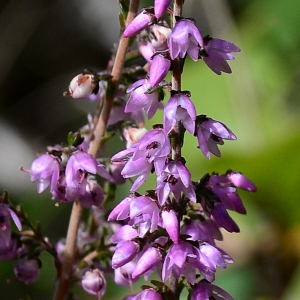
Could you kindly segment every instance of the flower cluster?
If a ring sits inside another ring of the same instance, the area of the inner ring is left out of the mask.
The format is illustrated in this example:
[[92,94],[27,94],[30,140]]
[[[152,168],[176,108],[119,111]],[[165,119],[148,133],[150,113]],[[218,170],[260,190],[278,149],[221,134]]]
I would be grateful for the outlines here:
[[[22,169],[30,174],[31,182],[37,182],[37,190],[40,194],[49,187],[52,198],[58,200],[59,204],[73,202],[90,210],[87,221],[77,222],[78,226],[73,234],[75,249],[67,249],[69,243],[62,239],[54,247],[41,233],[39,229],[31,224],[22,210],[12,210],[8,204],[0,201],[0,259],[18,259],[14,269],[16,277],[27,284],[34,282],[38,278],[39,254],[44,250],[49,252],[54,258],[59,280],[80,281],[84,290],[100,300],[106,290],[106,274],[113,271],[116,284],[131,287],[142,275],[146,280],[154,272],[158,273],[162,281],[154,283],[154,287],[147,286],[139,293],[125,299],[144,300],[178,299],[183,287],[189,291],[189,299],[233,299],[229,294],[214,284],[217,268],[224,268],[234,260],[216,245],[216,240],[222,240],[221,228],[231,232],[239,232],[239,227],[229,214],[228,209],[244,215],[246,211],[236,189],[242,189],[252,192],[256,190],[254,184],[241,173],[230,170],[221,175],[214,173],[205,175],[199,180],[194,181],[181,153],[185,133],[197,138],[199,148],[207,159],[212,155],[221,156],[219,146],[224,144],[224,140],[236,140],[236,136],[225,124],[197,112],[190,91],[181,90],[180,78],[187,55],[194,61],[202,60],[215,74],[232,73],[227,61],[235,58],[231,53],[241,51],[235,44],[220,39],[203,36],[193,20],[176,15],[178,2],[174,1],[174,11],[170,7],[172,0],[155,0],[153,6],[144,8],[123,30],[122,39],[137,37],[138,50],[125,51],[127,61],[133,58],[135,52],[146,61],[143,67],[132,64],[122,68],[117,81],[114,77],[112,65],[117,61],[119,52],[115,51],[106,69],[98,72],[85,71],[73,78],[65,95],[78,99],[87,98],[95,103],[97,113],[75,134],[68,134],[68,146],[56,145],[34,160],[29,170]],[[105,205],[115,197],[116,186],[125,182],[126,178],[133,178],[129,194],[109,212],[105,211]],[[125,144],[124,149],[112,156],[105,148],[117,133]],[[145,128],[145,120],[153,117],[159,108],[163,110],[162,124],[155,124],[150,131]],[[30,228],[30,235],[23,232],[15,239],[11,233],[10,217],[21,231],[21,222]],[[129,10],[128,1],[119,1],[122,10],[120,20],[123,25]],[[141,192],[143,185],[149,176],[155,176],[156,183],[152,189]],[[178,291],[168,285],[173,281],[181,284]],[[164,20],[168,13],[172,18],[173,28]],[[69,273],[63,274],[69,261],[73,261]],[[172,71],[172,84],[166,80]],[[90,151],[95,142],[97,151]],[[99,140],[99,126],[103,131]]]

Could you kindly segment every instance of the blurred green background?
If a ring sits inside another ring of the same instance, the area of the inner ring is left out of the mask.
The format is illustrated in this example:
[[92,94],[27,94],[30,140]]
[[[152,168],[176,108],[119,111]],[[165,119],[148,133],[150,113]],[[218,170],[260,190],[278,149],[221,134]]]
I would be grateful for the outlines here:
[[[217,283],[237,300],[300,300],[300,150],[300,94],[299,90],[300,72],[300,4],[298,0],[193,0],[189,0],[184,8],[184,16],[195,18],[202,33],[232,41],[242,49],[230,63],[233,73],[216,76],[200,61],[196,63],[188,60],[183,75],[182,88],[191,91],[198,112],[223,122],[239,137],[236,142],[227,142],[221,147],[222,157],[206,160],[198,149],[195,139],[186,135],[184,154],[195,181],[205,173],[215,171],[222,173],[230,168],[242,172],[258,186],[257,194],[241,193],[248,212],[246,216],[232,215],[242,229],[240,234],[224,234],[224,242],[218,244],[234,258],[235,263],[217,274]],[[63,3],[56,1],[3,0],[0,4],[0,126],[1,149],[0,154],[0,188],[8,189],[11,201],[23,203],[32,220],[40,220],[45,233],[53,242],[65,234],[71,206],[55,207],[47,191],[40,195],[35,194],[36,185],[30,183],[29,176],[17,170],[21,165],[28,169],[37,152],[45,152],[46,146],[64,141],[68,132],[86,124],[86,113],[93,110],[94,104],[63,98],[62,94],[67,88],[71,78],[87,67],[99,70],[105,67],[112,43],[118,39],[117,1],[105,0],[93,0],[86,2],[74,0]],[[0,284],[2,299],[25,299],[28,293],[35,299],[51,299],[55,274],[51,259],[44,254],[40,280],[32,286],[25,286],[17,281],[7,284],[6,280],[13,277],[12,262],[0,263]],[[102,299],[120,299],[129,292],[129,288],[117,289],[111,281],[108,294]],[[76,287],[75,294],[83,299],[93,299]],[[121,188],[118,197],[122,199],[129,189],[129,184]],[[161,113],[148,124],[161,122]],[[154,181],[151,177],[145,187],[153,188]]]

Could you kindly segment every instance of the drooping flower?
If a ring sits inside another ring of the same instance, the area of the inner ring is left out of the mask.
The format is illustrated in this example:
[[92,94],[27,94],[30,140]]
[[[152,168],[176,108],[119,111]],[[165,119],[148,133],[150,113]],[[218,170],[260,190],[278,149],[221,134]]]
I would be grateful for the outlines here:
[[141,196],[135,198],[130,204],[130,214],[129,216],[131,220],[130,225],[137,225],[138,229],[139,236],[142,237],[149,231],[151,233],[155,231],[157,227],[161,222],[159,214],[159,209],[157,204],[154,200],[149,197],[145,196]]
[[50,184],[50,192],[52,192],[56,187],[59,177],[60,166],[58,161],[57,158],[50,154],[43,154],[33,161],[33,162],[30,169],[30,178],[32,182],[39,180],[38,181],[38,193],[39,193],[43,192]]
[[203,40],[201,35],[193,20],[187,19],[182,18],[177,21],[173,29],[170,37],[168,43],[169,45],[170,55],[173,61],[177,56],[184,58],[187,52],[194,61],[198,61],[198,52],[199,46],[203,48]]
[[99,199],[101,198],[102,192],[95,184],[93,188],[93,182],[87,183],[87,174],[98,174],[106,179],[110,179],[110,176],[103,165],[99,164],[94,157],[87,153],[83,151],[75,151],[71,156],[68,161],[66,166],[65,175],[66,194],[65,196],[68,201],[72,201],[77,197],[81,195],[86,202],[88,199],[84,199],[84,197],[88,196],[87,193],[91,193],[94,187],[97,198],[89,199],[94,201],[96,205],[99,204]]
[[86,181],[85,184],[85,190],[86,191],[82,190],[82,193],[78,195],[78,200],[80,201],[81,205],[87,208],[91,208],[93,205],[97,207],[99,207],[102,203],[104,196],[104,191],[95,178],[91,176],[88,176]]
[[196,269],[198,269],[201,275],[207,280],[211,282],[215,279],[214,275],[216,271],[216,266],[220,267],[225,268],[227,263],[233,261],[227,254],[222,252],[215,247],[207,243],[202,243],[198,248],[185,241],[178,241],[180,242],[171,246],[168,253],[165,258],[162,271],[162,277],[163,281],[166,281],[172,273],[178,278],[183,274],[189,283],[194,284],[196,279]]
[[114,278],[115,283],[122,286],[131,286],[138,278],[133,279],[132,277],[132,273],[135,267],[136,263],[137,262],[132,261],[128,263],[119,268],[117,268],[115,269]]
[[18,241],[14,238],[10,238],[9,244],[8,244],[2,239],[0,239],[0,261],[9,261],[17,258],[17,253]]
[[171,192],[172,192],[176,200],[179,200],[182,192],[188,198],[192,201],[196,202],[196,196],[194,188],[191,182],[191,175],[188,169],[184,165],[184,164],[178,161],[169,161],[168,163],[162,171],[157,178],[157,186],[156,191],[159,203],[162,205],[165,203]]
[[149,163],[154,163],[155,170],[159,174],[164,166],[168,155],[170,152],[170,143],[168,137],[162,128],[157,128],[148,132],[141,138],[140,142],[136,145],[135,150],[132,157],[132,165],[137,160],[142,158],[146,158]]
[[22,225],[20,220],[14,211],[11,210],[6,204],[2,203],[0,203],[0,243],[4,242],[4,243],[7,248],[10,244],[11,240],[11,233],[12,231],[10,219],[12,218],[16,226],[17,226],[18,230],[22,230]]
[[98,269],[93,269],[92,271],[88,271],[83,275],[81,283],[84,290],[88,293],[94,296],[98,297],[99,300],[104,294],[106,290],[106,281],[104,276],[102,272]]
[[221,39],[213,38],[209,37],[211,36],[207,36],[203,38],[204,44],[202,48],[200,48],[199,53],[199,57],[203,59],[207,66],[214,72],[219,75],[221,75],[221,72],[230,73],[232,72],[227,60],[233,60],[234,56],[230,52],[240,52],[240,48],[230,42]]
[[199,115],[196,119],[196,129],[194,135],[197,136],[198,141],[199,145],[198,146],[206,157],[209,159],[211,153],[217,156],[221,156],[220,150],[218,149],[218,145],[223,145],[224,143],[223,139],[228,140],[236,140],[236,137],[232,131],[224,124],[220,122],[207,117],[204,115]]
[[221,300],[233,300],[233,298],[225,291],[219,287],[205,280],[202,280],[196,284],[193,288],[190,299],[193,300],[208,300],[212,299]]
[[16,263],[14,267],[14,273],[15,275],[18,279],[26,284],[31,284],[33,283],[38,279],[39,275],[39,265],[37,260],[35,259],[23,259]]
[[153,88],[148,79],[142,79],[137,81],[127,89],[127,93],[131,93],[125,107],[125,112],[135,112],[143,109],[146,113],[149,119],[153,117],[157,109],[161,107],[161,103],[159,101],[159,92],[155,91],[151,93],[146,93],[148,89]]
[[184,234],[190,236],[187,240],[207,242],[212,245],[215,245],[215,239],[218,240],[222,240],[222,235],[219,228],[216,224],[216,223],[209,219],[204,221],[193,220],[189,220],[185,219],[184,222],[186,223],[182,226],[181,230],[182,234]]
[[196,111],[195,106],[189,98],[189,92],[171,92],[171,97],[165,107],[164,112],[164,129],[166,133],[170,133],[170,132],[174,127],[178,121],[182,121],[184,127],[192,134],[194,134],[195,129]]
[[141,292],[133,297],[131,300],[163,300],[162,296],[157,292],[153,289],[151,288],[147,288],[149,289],[145,289]]

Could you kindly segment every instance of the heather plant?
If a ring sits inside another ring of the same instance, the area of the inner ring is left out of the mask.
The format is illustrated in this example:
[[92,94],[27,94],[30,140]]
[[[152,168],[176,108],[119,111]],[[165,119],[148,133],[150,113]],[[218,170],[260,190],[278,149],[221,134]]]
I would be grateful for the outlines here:
[[[224,140],[237,140],[235,134],[223,123],[196,111],[191,92],[182,89],[181,79],[186,59],[203,62],[216,74],[231,73],[231,69],[227,61],[234,59],[233,52],[240,52],[239,48],[231,42],[208,36],[203,36],[194,21],[182,15],[183,0],[155,0],[153,6],[144,8],[138,13],[139,1],[119,0],[120,12],[121,35],[118,47],[114,49],[106,70],[86,70],[72,79],[68,91],[63,95],[95,102],[95,112],[88,116],[88,123],[67,137],[67,143],[51,146],[34,161],[29,169],[21,168],[30,175],[30,180],[37,183],[37,191],[42,194],[48,187],[56,206],[73,204],[67,236],[58,241],[51,241],[43,235],[39,225],[34,225],[20,205],[13,207],[5,191],[0,199],[0,259],[15,261],[14,269],[15,277],[27,284],[34,283],[39,278],[40,254],[47,251],[52,257],[57,271],[54,300],[72,299],[72,285],[79,282],[84,290],[98,299],[106,296],[106,278],[114,277],[115,285],[128,286],[128,299],[178,299],[185,288],[191,300],[220,299],[233,299],[227,292],[214,284],[217,267],[224,268],[234,260],[215,244],[222,239],[221,228],[229,232],[239,232],[239,227],[231,217],[228,210],[243,214],[247,213],[236,189],[242,189],[252,192],[256,190],[254,184],[241,173],[229,169],[222,174],[203,174],[203,178],[194,178],[186,165],[186,159],[182,155],[185,135],[192,135],[198,142],[199,153],[209,159],[211,155],[221,156],[219,146],[224,144]],[[115,199],[115,191],[127,178],[132,184],[125,199]],[[118,135],[124,143],[124,148],[110,157],[106,150]],[[146,121],[154,116],[158,110],[163,110],[163,118],[160,123],[146,129]],[[156,186],[146,190],[142,186],[150,175],[156,177]],[[133,284],[141,277],[146,281],[140,290]],[[82,210],[88,210],[88,218],[82,218]],[[12,231],[11,218],[16,225],[18,231]],[[115,205],[113,209],[107,209],[110,202]],[[137,65],[136,61],[143,61],[143,65]],[[166,79],[170,73],[171,83]]]

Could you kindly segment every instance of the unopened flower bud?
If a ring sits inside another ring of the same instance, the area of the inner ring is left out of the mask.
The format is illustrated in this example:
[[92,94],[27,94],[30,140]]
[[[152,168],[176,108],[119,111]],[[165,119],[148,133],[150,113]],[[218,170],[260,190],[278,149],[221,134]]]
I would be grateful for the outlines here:
[[118,244],[115,252],[112,258],[112,266],[114,269],[122,266],[129,262],[134,258],[137,253],[139,247],[137,243],[130,241],[125,241],[124,243]]
[[158,54],[159,55],[155,55],[151,64],[149,75],[149,81],[152,86],[153,87],[159,84],[165,77],[169,71],[170,70],[171,62],[170,60],[166,58],[162,55]]
[[69,86],[69,93],[66,93],[66,95],[70,95],[72,97],[76,99],[86,98],[90,96],[93,92],[95,89],[97,84],[94,80],[94,76],[90,74],[80,74],[73,78]]
[[106,281],[104,277],[102,272],[98,269],[94,269],[93,271],[88,271],[83,275],[82,282],[82,286],[85,291],[90,294],[96,296],[100,298],[99,296],[103,296],[106,290]]
[[171,1],[172,0],[155,0],[154,3],[154,9],[155,15],[157,18],[161,18],[162,16],[165,12],[169,6]]
[[123,37],[126,38],[130,37],[138,33],[147,27],[149,23],[153,22],[156,19],[154,15],[150,13],[145,9],[143,9],[140,14],[137,15],[126,28],[123,33]]
[[169,210],[171,211],[165,210],[161,214],[164,226],[170,237],[172,241],[176,244],[178,243],[179,239],[179,224],[177,216],[174,210]]
[[133,279],[145,273],[155,266],[162,260],[162,256],[159,249],[154,247],[149,247],[143,254],[138,261],[134,270],[132,274]]
[[39,265],[37,260],[35,259],[30,259],[28,260],[22,260],[17,263],[14,267],[14,273],[15,275],[18,279],[26,284],[31,284],[33,283],[38,279],[39,275]]

